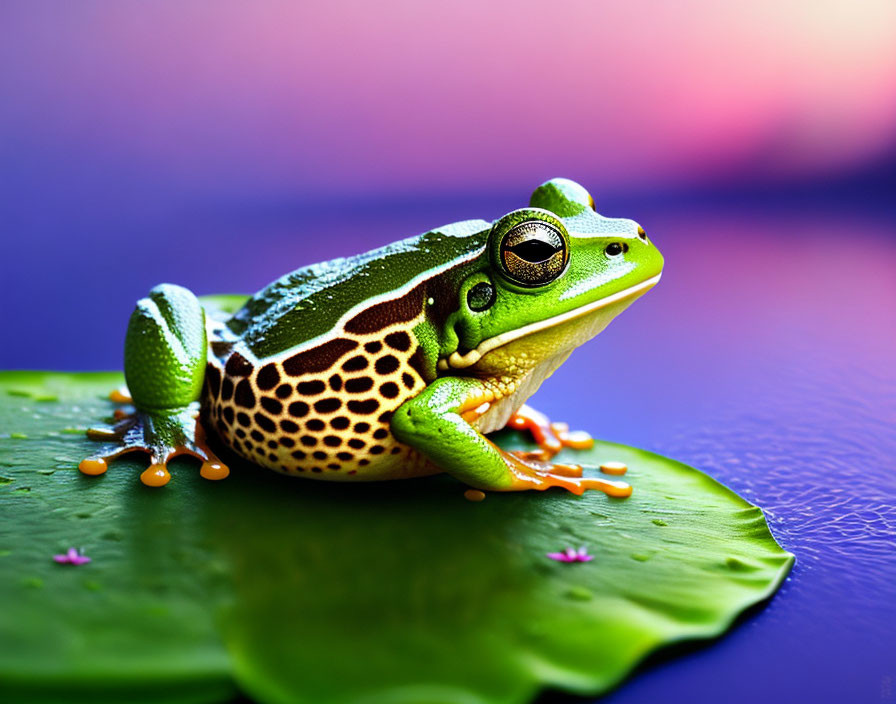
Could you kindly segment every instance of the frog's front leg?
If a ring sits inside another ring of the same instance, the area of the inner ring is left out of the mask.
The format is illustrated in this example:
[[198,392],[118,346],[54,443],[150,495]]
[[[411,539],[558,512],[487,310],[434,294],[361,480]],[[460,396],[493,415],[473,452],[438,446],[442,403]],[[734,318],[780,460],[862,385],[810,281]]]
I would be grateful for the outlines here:
[[[118,422],[112,427],[87,431],[90,438],[107,442],[97,452],[80,462],[79,469],[86,474],[101,474],[107,470],[107,461],[124,453],[139,450],[147,452],[151,455],[151,466],[141,474],[141,481],[150,486],[162,486],[170,480],[167,462],[177,455],[188,454],[203,460],[201,475],[209,479],[225,478],[230,471],[207,446],[202,426],[198,419],[200,394],[203,385],[207,345],[204,311],[195,296],[185,288],[163,283],[151,290],[149,297],[139,300],[129,322],[125,345],[125,379],[135,407],[132,414],[117,414]],[[119,402],[128,400],[118,396]]]
[[499,448],[475,429],[464,416],[493,399],[486,384],[478,379],[462,377],[444,377],[433,382],[419,395],[407,401],[396,410],[391,421],[392,432],[402,442],[414,447],[440,468],[473,487],[497,491],[543,490],[553,487],[561,487],[580,495],[587,489],[597,489],[612,496],[623,497],[630,495],[631,487],[623,482],[581,476],[581,468],[568,465],[556,465],[507,452]]

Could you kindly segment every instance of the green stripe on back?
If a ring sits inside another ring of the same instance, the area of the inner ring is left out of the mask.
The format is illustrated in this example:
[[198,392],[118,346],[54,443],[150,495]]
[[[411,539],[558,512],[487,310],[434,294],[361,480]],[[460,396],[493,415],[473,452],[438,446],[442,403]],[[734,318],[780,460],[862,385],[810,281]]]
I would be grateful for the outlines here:
[[297,270],[280,278],[249,299],[228,323],[228,327],[242,338],[250,350],[259,358],[275,355],[325,334],[332,329],[347,312],[376,297],[390,297],[415,279],[424,280],[428,272],[436,273],[474,255],[484,247],[491,224],[482,220],[470,220],[452,224],[363,254],[316,264]]

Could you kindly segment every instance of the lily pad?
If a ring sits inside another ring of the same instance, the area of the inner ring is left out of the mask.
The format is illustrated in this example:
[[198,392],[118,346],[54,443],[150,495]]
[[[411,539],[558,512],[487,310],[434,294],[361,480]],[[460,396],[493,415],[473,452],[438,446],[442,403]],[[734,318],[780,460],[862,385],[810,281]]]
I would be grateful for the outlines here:
[[[83,477],[75,468],[92,443],[71,431],[112,413],[105,394],[122,383],[121,375],[0,372],[0,693],[5,700],[47,701],[216,702],[244,693],[260,702],[399,704],[509,704],[529,701],[545,686],[592,696],[615,686],[649,653],[668,643],[720,635],[744,609],[771,596],[794,560],[774,542],[761,511],[694,468],[633,448],[599,441],[591,451],[566,451],[564,459],[595,467],[610,459],[627,463],[634,495],[615,500],[593,491],[580,498],[564,492],[490,494],[480,503],[464,499],[464,486],[447,476],[379,484],[333,484],[283,477],[231,458],[232,477],[217,483],[201,479],[193,460],[175,460],[171,484],[162,489],[148,489],[137,480],[145,458],[122,458],[103,477]],[[546,558],[546,553],[583,545],[595,559],[586,563],[559,563]],[[93,561],[79,566],[55,564],[52,555],[80,547]],[[505,448],[532,448],[525,436],[504,431],[494,437]]]

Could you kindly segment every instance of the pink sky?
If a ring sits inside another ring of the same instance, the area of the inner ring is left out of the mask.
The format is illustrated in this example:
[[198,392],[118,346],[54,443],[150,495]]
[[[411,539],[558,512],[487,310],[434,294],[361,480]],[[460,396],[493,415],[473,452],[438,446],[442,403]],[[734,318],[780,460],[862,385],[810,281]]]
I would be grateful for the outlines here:
[[327,2],[314,7],[294,2],[139,3],[89,2],[47,6],[35,2],[5,3],[0,13],[0,86],[7,97],[0,113],[0,128],[23,144],[58,151],[60,159],[99,159],[154,173],[172,183],[227,188],[249,180],[261,189],[370,192],[526,184],[560,173],[624,187],[665,184],[750,174],[791,177],[848,168],[896,148],[896,4],[890,0],[854,2],[587,2]]

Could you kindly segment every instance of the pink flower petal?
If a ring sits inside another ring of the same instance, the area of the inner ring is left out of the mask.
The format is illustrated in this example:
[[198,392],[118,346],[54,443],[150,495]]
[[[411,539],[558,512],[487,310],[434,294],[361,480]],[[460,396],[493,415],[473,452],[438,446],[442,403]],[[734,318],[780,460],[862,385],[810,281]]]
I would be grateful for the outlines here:
[[91,562],[91,558],[81,554],[79,551],[74,548],[70,548],[65,554],[58,554],[53,556],[54,561],[60,564],[66,564],[79,565]]
[[592,560],[595,558],[588,554],[586,548],[583,547],[577,550],[573,548],[567,548],[561,552],[546,553],[546,556],[551,559],[558,561],[567,563],[576,562],[587,562]]

